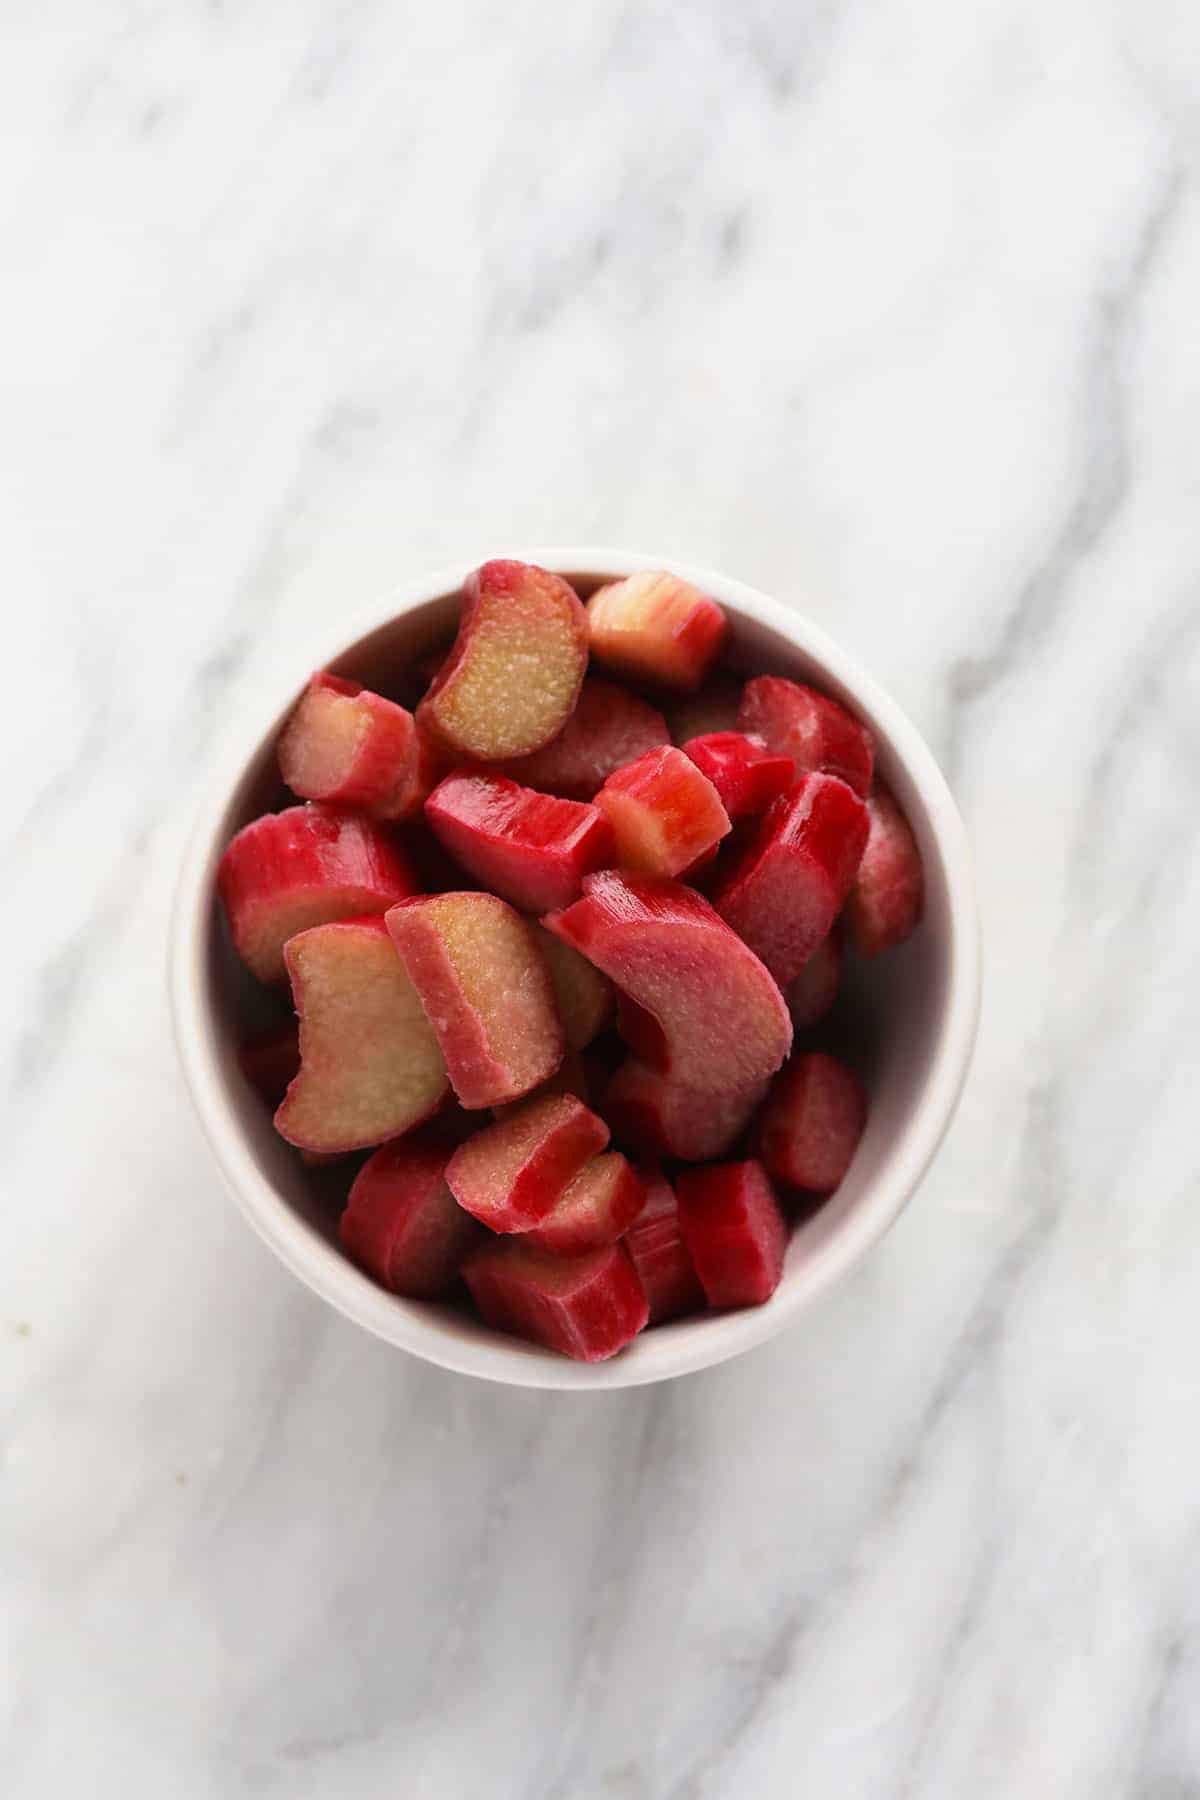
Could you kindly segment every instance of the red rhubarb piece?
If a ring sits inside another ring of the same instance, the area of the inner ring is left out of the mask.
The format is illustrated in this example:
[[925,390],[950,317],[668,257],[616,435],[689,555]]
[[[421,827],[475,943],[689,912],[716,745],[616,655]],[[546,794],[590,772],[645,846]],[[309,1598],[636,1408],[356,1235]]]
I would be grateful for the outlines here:
[[589,599],[587,609],[592,653],[600,662],[626,676],[669,688],[691,691],[698,688],[723,647],[729,628],[721,606],[687,581],[665,572],[645,571],[599,588]]
[[542,795],[499,774],[458,772],[442,781],[425,804],[425,818],[440,841],[470,875],[521,910],[539,913],[570,902],[580,894],[583,875],[615,861],[613,835],[607,820],[594,805]]
[[256,1090],[273,1108],[279,1104],[299,1069],[300,1061],[298,1026],[294,1018],[254,1035],[239,1048],[238,1061],[244,1075]]
[[730,819],[759,814],[792,786],[796,778],[790,757],[767,750],[763,744],[739,731],[711,733],[693,738],[683,746],[684,752],[712,783]]
[[840,925],[835,927],[828,936],[819,944],[799,974],[786,988],[785,996],[796,1030],[811,1028],[822,1020],[832,1008],[838,993],[844,956]]
[[658,1324],[678,1315],[699,1310],[705,1305],[705,1295],[680,1230],[679,1211],[676,1193],[661,1172],[644,1166],[638,1170],[646,1195],[644,1207],[627,1231],[623,1240],[645,1292],[651,1324]]
[[850,1165],[867,1120],[867,1099],[859,1078],[839,1060],[821,1052],[796,1053],[776,1079],[759,1115],[759,1151],[768,1170],[780,1184],[814,1193],[830,1193],[838,1187]]
[[261,817],[239,831],[224,852],[217,873],[218,888],[237,952],[259,979],[269,983],[284,978],[284,946],[289,938],[313,925],[366,914],[378,914],[417,891],[416,877],[402,851],[381,826],[357,813],[314,802]]
[[739,730],[761,737],[769,749],[791,756],[798,776],[818,770],[837,775],[863,797],[870,791],[874,761],[874,741],[869,730],[829,696],[812,687],[773,676],[761,676],[746,683],[738,721]]
[[560,733],[542,749],[509,765],[507,772],[520,783],[539,791],[581,801],[591,800],[610,774],[652,748],[670,741],[666,723],[660,711],[619,685],[589,676],[584,682],[575,709]]
[[286,963],[299,1022],[301,1066],[274,1118],[276,1127],[289,1142],[309,1151],[328,1154],[373,1146],[404,1133],[433,1113],[448,1088],[445,1064],[414,987],[394,949],[384,921],[373,917],[318,926],[293,936],[286,945]]
[[574,1256],[618,1242],[642,1210],[645,1200],[644,1187],[627,1160],[619,1153],[611,1152],[593,1158],[576,1176],[552,1211],[526,1234],[525,1241],[560,1255]]
[[521,1239],[487,1243],[468,1258],[462,1270],[482,1319],[490,1326],[587,1362],[601,1361],[615,1354],[643,1329],[649,1316],[646,1300],[629,1256],[619,1244],[568,1259],[530,1246]]
[[672,742],[681,746],[700,736],[737,729],[743,686],[742,682],[733,676],[717,674],[710,678],[697,693],[672,699],[665,705],[665,715]]
[[402,820],[416,815],[437,778],[437,756],[407,709],[349,680],[324,672],[315,675],[281,735],[278,754],[281,774],[289,789],[304,798],[357,807],[381,819]]
[[613,988],[605,977],[584,957],[567,943],[539,925],[535,934],[549,971],[559,1013],[562,1020],[568,1049],[580,1050],[585,1048],[608,1022],[613,1012]]
[[466,582],[459,631],[453,649],[418,707],[418,718],[446,748],[458,755],[488,763],[526,755],[540,749],[561,731],[575,707],[587,664],[587,620],[577,596],[561,577],[524,563],[502,560],[485,563]]
[[763,965],[699,894],[675,881],[605,871],[586,877],[584,897],[562,912],[549,915],[543,923],[606,973],[658,1028],[658,1055],[665,1072],[684,1085],[711,1089],[717,1086],[748,1092],[777,1069],[791,1045],[791,1022],[780,991]]
[[389,1291],[412,1298],[442,1298],[454,1289],[464,1257],[485,1237],[481,1226],[459,1207],[443,1178],[451,1148],[408,1140],[378,1149],[361,1168],[352,1185],[339,1226],[340,1241],[354,1260]]
[[572,1095],[533,1098],[507,1117],[482,1129],[456,1151],[446,1169],[446,1180],[460,1205],[495,1232],[522,1232],[541,1222],[553,1209],[583,1166],[608,1145],[609,1131],[604,1121]]
[[758,1161],[713,1164],[681,1172],[677,1179],[680,1230],[710,1305],[720,1308],[762,1304],[774,1293],[782,1273],[788,1235],[787,1225],[767,1172]]
[[869,830],[866,847],[845,909],[855,948],[864,956],[873,956],[902,942],[912,934],[922,914],[924,890],[922,861],[910,825],[889,791],[880,784],[868,800]]
[[761,959],[782,987],[793,981],[830,930],[854,880],[867,838],[867,811],[862,801],[842,780],[824,773],[804,776],[792,791],[775,802],[765,815],[753,839],[718,883],[714,896],[715,909]]
[[746,1127],[768,1088],[765,1080],[748,1087],[719,1085],[702,1087],[684,1085],[631,1056],[614,1074],[603,1093],[603,1109],[619,1141],[641,1152],[688,1161],[706,1161],[727,1153]]
[[676,876],[708,855],[730,830],[730,820],[711,781],[683,751],[667,744],[648,751],[634,762],[610,775],[596,797],[596,805],[610,823],[616,849],[615,861],[623,868],[651,875]]
[[456,1095],[465,1107],[474,1109],[503,1103],[530,1092],[554,1073],[563,1057],[564,1038],[549,974],[530,925],[503,900],[489,893],[455,892],[405,902],[387,913],[387,926],[439,1042]]

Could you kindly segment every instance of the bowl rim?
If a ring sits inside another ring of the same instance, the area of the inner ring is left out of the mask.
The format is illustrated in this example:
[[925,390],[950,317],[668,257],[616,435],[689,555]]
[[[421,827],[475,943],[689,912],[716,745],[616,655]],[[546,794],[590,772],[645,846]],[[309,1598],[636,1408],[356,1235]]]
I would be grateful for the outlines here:
[[214,1020],[206,1003],[206,948],[211,918],[218,829],[245,769],[297,697],[312,669],[330,665],[351,646],[405,613],[455,591],[479,560],[459,562],[402,583],[337,625],[337,631],[303,644],[262,699],[230,725],[212,758],[177,880],[168,937],[170,1009],[176,1048],[193,1104],[225,1185],[248,1221],[292,1273],[334,1308],[375,1335],[445,1369],[513,1386],[559,1390],[609,1390],[657,1382],[715,1365],[773,1339],[862,1258],[893,1224],[919,1185],[952,1119],[970,1064],[978,1025],[981,973],[980,925],[968,838],[948,785],[923,738],[894,699],[803,611],[792,610],[747,583],[675,557],[592,546],[555,546],[511,550],[503,554],[562,572],[626,574],[665,568],[786,639],[856,697],[882,728],[922,801],[941,856],[948,894],[947,1003],[923,1090],[883,1165],[858,1202],[790,1283],[765,1306],[679,1321],[671,1330],[646,1334],[620,1356],[598,1364],[579,1363],[504,1337],[459,1338],[438,1317],[383,1291],[300,1217],[262,1174],[250,1152],[220,1073]]

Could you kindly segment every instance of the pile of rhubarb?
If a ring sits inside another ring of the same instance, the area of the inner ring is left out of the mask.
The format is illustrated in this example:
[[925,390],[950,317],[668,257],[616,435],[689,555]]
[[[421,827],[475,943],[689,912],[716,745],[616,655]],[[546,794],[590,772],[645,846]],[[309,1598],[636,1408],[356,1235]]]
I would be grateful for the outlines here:
[[470,1301],[487,1325],[586,1361],[611,1357],[647,1326],[706,1309],[764,1304],[780,1281],[791,1217],[839,1187],[864,1129],[868,1101],[858,1076],[813,1036],[836,1000],[845,954],[873,957],[909,936],[920,919],[923,874],[913,835],[893,796],[874,778],[874,745],[868,729],[828,694],[768,673],[742,682],[720,665],[729,631],[720,605],[675,575],[645,572],[601,587],[584,603],[562,577],[519,562],[492,561],[467,581],[455,644],[412,670],[424,691],[415,708],[325,671],[314,676],[279,739],[280,775],[299,802],[250,822],[225,849],[217,883],[234,948],[260,982],[290,996],[294,1014],[242,1044],[242,1072],[273,1107],[276,1130],[313,1164],[370,1151],[350,1182],[339,1229],[344,1250],[385,1289],[414,1299]]

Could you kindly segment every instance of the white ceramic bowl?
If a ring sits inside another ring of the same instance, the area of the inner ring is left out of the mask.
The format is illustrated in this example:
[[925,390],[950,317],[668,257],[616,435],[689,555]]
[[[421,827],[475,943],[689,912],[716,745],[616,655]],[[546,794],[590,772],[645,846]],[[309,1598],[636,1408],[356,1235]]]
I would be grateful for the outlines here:
[[911,1196],[947,1128],[966,1074],[976,1031],[979,979],[978,925],[966,836],[954,802],[927,746],[895,703],[807,618],[737,581],[669,559],[585,547],[513,553],[565,574],[585,595],[602,580],[648,568],[670,568],[722,602],[732,620],[732,660],[745,673],[774,672],[812,681],[848,704],[874,730],[880,769],[909,817],[924,857],[927,891],[924,922],[904,948],[853,971],[841,1011],[851,1016],[855,1059],[869,1086],[871,1106],[868,1128],[843,1186],[792,1235],[781,1285],[766,1306],[673,1322],[645,1333],[614,1360],[595,1365],[578,1364],[496,1333],[456,1309],[394,1298],[362,1274],[337,1248],[335,1216],[314,1177],[273,1131],[269,1115],[241,1077],[235,1057],[238,1024],[254,1001],[253,985],[232,956],[214,904],[214,876],[220,854],[235,830],[280,797],[274,754],[278,731],[312,668],[330,667],[386,689],[414,657],[450,635],[465,566],[404,586],[281,672],[280,687],[237,724],[198,819],[182,872],[172,927],[170,978],[178,1048],[192,1097],[223,1176],[247,1218],[293,1273],[345,1315],[386,1340],[446,1368],[524,1387],[609,1389],[652,1382],[718,1363],[776,1335],[880,1238]]

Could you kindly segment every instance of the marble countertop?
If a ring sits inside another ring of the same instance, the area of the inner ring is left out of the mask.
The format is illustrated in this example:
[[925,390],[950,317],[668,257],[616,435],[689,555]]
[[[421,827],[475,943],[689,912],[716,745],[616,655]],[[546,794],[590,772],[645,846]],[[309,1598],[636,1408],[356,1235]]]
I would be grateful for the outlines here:
[[[0,1293],[0,1789],[9,1798],[403,1800],[1181,1800],[1200,1795],[1200,1203],[1196,1121],[1200,890],[1200,11],[1163,0],[880,0],[390,6],[379,0],[52,0],[9,23],[0,87],[7,153],[0,239],[7,626],[2,896],[6,936]],[[176,1071],[164,1003],[164,932],[179,849],[221,727],[292,647],[401,578],[516,542],[609,542],[715,564],[809,610],[899,696],[944,762],[976,844],[986,937],[986,1007],[975,1069],[950,1140],[903,1221],[854,1276],[786,1337],[734,1364],[654,1390],[581,1397],[502,1391],[408,1361],[324,1309],[271,1260],[223,1196]]]

